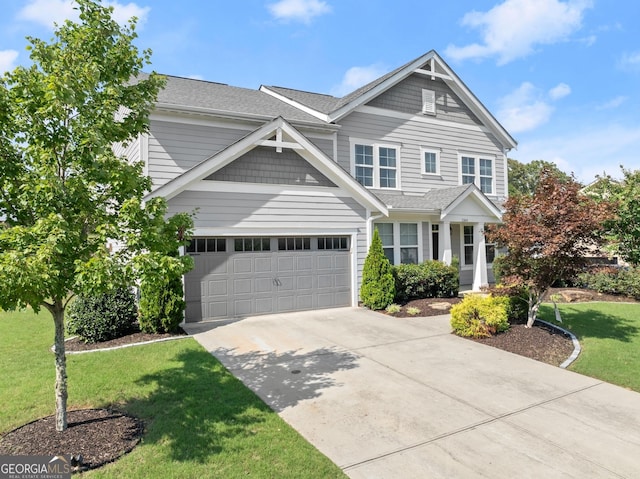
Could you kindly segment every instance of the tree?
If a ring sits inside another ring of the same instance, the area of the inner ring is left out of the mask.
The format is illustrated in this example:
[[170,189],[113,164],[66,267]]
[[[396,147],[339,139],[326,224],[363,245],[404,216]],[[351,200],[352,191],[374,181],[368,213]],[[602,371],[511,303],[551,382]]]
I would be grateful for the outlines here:
[[611,249],[623,259],[634,266],[640,265],[640,170],[631,171],[621,167],[623,175],[623,180],[616,180],[607,175],[600,178],[589,188],[588,194],[597,200],[616,203],[616,216],[606,223]]
[[514,196],[526,194],[530,195],[534,193],[541,177],[543,170],[550,172],[555,177],[562,182],[567,182],[571,180],[571,176],[563,172],[553,163],[542,160],[535,160],[529,163],[522,163],[514,159],[508,158],[508,188],[509,196]]
[[610,217],[610,205],[605,202],[598,203],[580,192],[581,186],[573,180],[564,183],[550,170],[545,168],[533,195],[517,195],[507,199],[502,225],[490,225],[487,229],[487,239],[507,249],[507,254],[500,259],[502,282],[508,286],[524,286],[528,293],[528,317],[527,326],[531,327],[537,316],[537,311],[548,290],[557,280],[573,276],[587,264],[587,254],[592,247],[603,243],[604,220]]
[[377,229],[375,229],[373,235],[372,241],[363,267],[362,280],[360,291],[360,296],[363,303],[366,307],[373,309],[383,309],[394,301],[395,293],[395,281],[393,276],[391,264],[384,254],[382,243]]
[[[37,312],[43,307],[51,313],[55,324],[56,404],[56,430],[66,430],[67,382],[64,337],[65,311],[73,295],[96,293],[131,283],[140,273],[165,270],[176,273],[187,271],[192,265],[189,257],[170,257],[164,251],[177,249],[187,237],[192,226],[191,216],[182,214],[166,220],[167,204],[162,198],[144,202],[144,196],[151,186],[150,178],[142,176],[142,165],[117,157],[111,146],[130,142],[147,129],[149,113],[164,80],[154,73],[135,82],[144,64],[149,64],[150,51],[139,52],[133,44],[135,37],[135,17],[125,26],[118,25],[111,17],[113,9],[91,0],[77,0],[80,16],[79,22],[66,21],[55,29],[54,37],[49,43],[29,37],[32,66],[18,68],[0,78],[0,215],[3,222],[0,231],[0,307],[7,310],[30,306]],[[109,252],[107,242],[119,244],[117,251]]]

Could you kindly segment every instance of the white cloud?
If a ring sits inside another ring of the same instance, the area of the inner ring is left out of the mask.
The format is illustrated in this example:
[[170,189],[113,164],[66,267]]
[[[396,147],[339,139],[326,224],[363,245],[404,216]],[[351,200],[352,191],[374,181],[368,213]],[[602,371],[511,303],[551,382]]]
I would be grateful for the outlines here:
[[5,72],[13,70],[15,67],[15,61],[18,56],[18,52],[14,50],[0,50],[0,75]]
[[553,111],[553,107],[542,99],[540,91],[531,83],[525,82],[513,92],[502,98],[499,102],[500,106],[497,115],[501,122],[509,132],[515,133],[532,130],[548,121]]
[[499,64],[505,64],[515,59],[531,54],[537,45],[552,44],[566,39],[574,32],[580,29],[585,10],[592,7],[592,0],[570,0],[565,2],[558,0],[507,0],[486,12],[471,11],[462,18],[462,25],[480,30],[483,42],[460,47],[453,45],[447,46],[446,55],[456,60],[475,59],[482,59],[496,56]]
[[567,96],[572,92],[570,86],[564,83],[560,83],[549,91],[549,95],[552,100],[557,100]]
[[378,64],[362,67],[358,66],[354,66],[347,70],[340,84],[331,89],[331,94],[335,96],[341,97],[378,78],[387,73],[387,70],[382,66]]
[[572,126],[570,132],[562,132],[550,137],[540,137],[530,140],[521,141],[517,151],[512,152],[511,156],[519,161],[528,162],[538,159],[554,162],[564,171],[575,173],[578,180],[585,182],[593,181],[595,176],[604,172],[616,176],[619,172],[620,165],[633,170],[640,169],[640,159],[637,154],[640,149],[640,125],[620,125],[614,124],[601,128],[585,130]]
[[623,69],[628,69],[635,70],[640,68],[640,51],[635,51],[637,52],[626,53],[623,55],[619,63]]
[[628,98],[628,97],[620,95],[614,98],[609,101],[597,106],[596,109],[599,110],[605,110],[614,109],[620,106],[629,99]]
[[[73,0],[30,0],[18,13],[17,17],[18,19],[37,23],[45,27],[52,29],[56,22],[59,26],[66,20],[78,21],[79,17],[79,13]],[[124,25],[133,16],[138,17],[138,26],[142,26],[146,20],[151,7],[141,7],[134,3],[122,4],[118,2],[106,2],[105,5],[114,7],[113,17],[119,24]]]
[[324,1],[320,0],[281,0],[267,6],[270,12],[276,19],[286,21],[300,21],[308,25],[314,17],[331,12],[331,6]]

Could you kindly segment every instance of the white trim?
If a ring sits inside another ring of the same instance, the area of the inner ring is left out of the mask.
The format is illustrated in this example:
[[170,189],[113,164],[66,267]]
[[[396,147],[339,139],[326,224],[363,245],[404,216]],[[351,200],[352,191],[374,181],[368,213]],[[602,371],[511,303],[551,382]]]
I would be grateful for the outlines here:
[[[417,263],[419,264],[424,261],[423,240],[422,227],[423,229],[423,222],[419,221],[403,220],[395,220],[391,221],[387,220],[377,221],[371,225],[374,227],[380,224],[392,224],[393,245],[383,245],[383,248],[393,248],[393,255],[394,259],[393,264],[397,265],[401,264],[401,252],[402,248],[417,248]],[[401,245],[401,239],[400,224],[409,224],[416,225],[417,243],[416,245]]]
[[293,227],[289,224],[281,227],[276,226],[264,227],[233,227],[231,230],[228,226],[224,227],[206,227],[194,228],[193,232],[193,236],[236,237],[249,237],[256,236],[265,237],[288,236],[343,236],[357,234],[359,229],[354,228],[308,227]]
[[486,223],[490,223],[496,220],[501,221],[502,217],[502,214],[495,204],[494,204],[480,191],[476,185],[472,185],[447,207],[441,211],[440,220],[447,218],[448,221],[460,221],[465,222],[468,220],[464,218],[459,219],[452,216],[451,212],[455,210],[462,202],[466,201],[469,196],[474,196],[481,206],[483,206],[491,216],[488,216],[485,220]]
[[138,141],[139,149],[139,157],[143,164],[143,176],[149,176],[149,133],[143,133],[139,135],[139,143]]
[[356,111],[362,113],[370,114],[379,116],[399,119],[407,121],[414,121],[427,124],[466,130],[480,132],[487,134],[493,133],[487,128],[483,126],[463,123],[457,123],[450,121],[439,119],[429,116],[413,114],[390,110],[365,105],[360,107]]
[[190,185],[185,191],[217,192],[234,193],[248,193],[278,195],[287,195],[323,197],[345,197],[350,195],[347,192],[339,188],[333,187],[311,186],[305,187],[271,184],[243,183],[227,181],[205,180],[204,179]]
[[329,115],[320,112],[305,105],[283,95],[270,89],[266,86],[262,85],[259,90],[264,93],[268,94],[277,99],[304,112],[313,116],[319,119],[328,123],[332,123],[331,122]]
[[[373,150],[373,186],[362,186],[368,189],[393,190],[401,190],[401,174],[402,152],[402,144],[398,143],[349,137],[350,151],[350,165],[351,175],[356,181],[355,146],[358,145],[371,146]],[[397,153],[396,158],[396,165],[395,169],[396,175],[396,186],[392,188],[380,186],[380,170],[381,168],[379,159],[380,153],[380,148],[395,149]]]
[[481,176],[480,171],[480,160],[490,160],[492,164],[491,186],[492,190],[490,193],[486,192],[482,193],[486,195],[494,197],[498,196],[496,190],[496,169],[497,155],[493,153],[470,152],[458,150],[457,158],[458,156],[458,179],[459,185],[463,185],[463,176],[472,176],[470,175],[463,175],[462,168],[462,157],[473,159],[474,171],[474,180],[473,184],[481,190],[481,183],[480,178],[482,177],[486,178],[488,176]]
[[[475,249],[476,251],[475,238],[476,231],[475,224],[463,223],[458,224],[459,228],[460,254],[460,268],[463,270],[472,270],[474,265],[473,258],[475,258]],[[473,236],[471,245],[473,249],[472,250],[472,262],[468,264],[466,263],[465,254],[465,247],[469,243],[465,243],[464,232],[465,227],[472,227]]]
[[[421,146],[420,149],[421,174],[431,176],[441,176],[440,170],[441,158],[441,154],[442,148],[438,148]],[[432,173],[433,172],[427,172],[425,166],[425,153],[434,153],[436,156],[436,171]]]
[[446,80],[454,80],[448,75],[444,74],[433,71],[426,70],[418,68],[413,71],[413,72],[421,75],[430,76],[433,81],[436,78],[438,78]]
[[427,115],[436,115],[436,94],[435,90],[423,88],[422,91],[422,114]]

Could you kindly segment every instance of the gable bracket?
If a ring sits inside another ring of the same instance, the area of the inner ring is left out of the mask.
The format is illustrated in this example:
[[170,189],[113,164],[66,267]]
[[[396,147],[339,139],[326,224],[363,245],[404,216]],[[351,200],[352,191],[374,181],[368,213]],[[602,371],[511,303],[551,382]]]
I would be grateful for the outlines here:
[[441,78],[445,80],[453,80],[450,76],[433,71],[430,71],[422,69],[415,69],[414,72],[420,74],[430,76],[433,81],[436,78]]

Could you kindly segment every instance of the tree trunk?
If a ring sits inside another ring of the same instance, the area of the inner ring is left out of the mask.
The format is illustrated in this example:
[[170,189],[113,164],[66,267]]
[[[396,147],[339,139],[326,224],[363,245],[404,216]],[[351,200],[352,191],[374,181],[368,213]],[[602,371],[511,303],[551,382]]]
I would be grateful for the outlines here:
[[67,429],[67,399],[68,395],[67,388],[67,383],[64,328],[64,307],[61,301],[57,301],[49,308],[53,317],[55,326],[55,355],[56,377],[55,387],[56,407],[56,430],[61,432]]
[[538,312],[544,296],[544,294],[534,294],[530,292],[529,294],[528,311],[528,315],[526,327],[531,328],[537,318],[537,314]]

